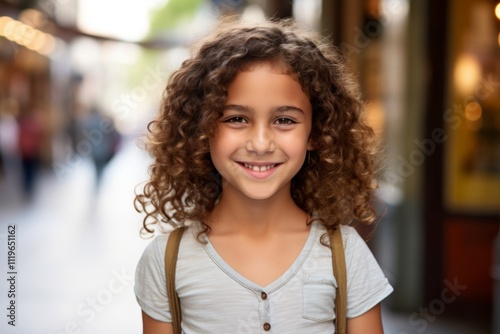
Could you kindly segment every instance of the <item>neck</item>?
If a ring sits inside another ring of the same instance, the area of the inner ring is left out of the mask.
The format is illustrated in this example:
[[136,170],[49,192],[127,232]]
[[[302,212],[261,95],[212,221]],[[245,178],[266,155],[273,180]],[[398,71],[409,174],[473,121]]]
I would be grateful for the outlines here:
[[217,233],[245,233],[258,235],[269,233],[275,231],[288,231],[293,230],[295,226],[302,229],[306,226],[307,214],[294,203],[289,189],[283,189],[272,197],[264,200],[258,200],[249,198],[240,193],[235,193],[228,191],[223,193],[219,201],[213,211],[208,222],[213,231]]

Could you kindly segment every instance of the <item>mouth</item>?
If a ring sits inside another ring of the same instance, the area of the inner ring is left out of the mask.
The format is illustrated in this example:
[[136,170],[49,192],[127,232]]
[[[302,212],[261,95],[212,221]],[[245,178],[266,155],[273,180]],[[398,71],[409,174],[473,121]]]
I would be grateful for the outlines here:
[[275,167],[277,165],[276,163],[265,165],[254,165],[246,163],[239,163],[241,164],[246,168],[250,169],[257,172],[262,172],[270,169]]
[[273,163],[269,162],[259,163],[238,162],[237,163],[246,169],[253,172],[262,173],[268,171],[269,171],[282,164],[280,163]]

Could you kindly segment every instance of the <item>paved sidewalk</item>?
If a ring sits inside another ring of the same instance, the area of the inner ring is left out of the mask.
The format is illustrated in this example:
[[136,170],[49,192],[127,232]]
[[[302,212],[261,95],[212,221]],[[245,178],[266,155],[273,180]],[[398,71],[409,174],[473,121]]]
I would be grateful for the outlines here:
[[141,216],[133,209],[134,187],[146,178],[146,171],[149,158],[129,142],[108,166],[99,193],[95,195],[93,168],[89,162],[84,161],[68,173],[63,180],[58,180],[51,171],[44,171],[39,178],[35,195],[31,203],[23,203],[18,192],[11,184],[7,190],[5,182],[0,187],[0,268],[7,268],[6,239],[8,224],[16,227],[16,328],[7,325],[6,308],[9,300],[6,295],[8,288],[5,276],[7,270],[2,270],[0,278],[0,307],[3,311],[0,324],[0,333],[93,333],[141,333],[140,309],[137,304],[133,292],[133,276],[136,264],[149,240],[140,239]]

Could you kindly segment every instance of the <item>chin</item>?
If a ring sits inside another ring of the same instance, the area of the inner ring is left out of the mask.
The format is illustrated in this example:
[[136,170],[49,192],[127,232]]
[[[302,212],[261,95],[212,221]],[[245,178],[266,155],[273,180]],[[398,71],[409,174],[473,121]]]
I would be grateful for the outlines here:
[[279,193],[281,189],[271,189],[268,187],[264,188],[266,189],[246,189],[241,192],[247,197],[253,200],[266,200],[270,199],[274,197]]

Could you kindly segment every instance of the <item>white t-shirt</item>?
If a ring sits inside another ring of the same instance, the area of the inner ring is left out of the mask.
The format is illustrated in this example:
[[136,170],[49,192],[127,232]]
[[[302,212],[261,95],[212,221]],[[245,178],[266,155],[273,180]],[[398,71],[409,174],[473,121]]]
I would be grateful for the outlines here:
[[[331,249],[321,244],[320,239],[325,230],[321,224],[313,223],[307,240],[299,256],[288,270],[275,281],[267,286],[262,287],[250,281],[231,268],[219,255],[205,236],[206,244],[199,243],[196,238],[198,227],[192,227],[186,230],[180,244],[176,273],[176,286],[181,305],[182,321],[182,329],[184,333],[237,333],[334,333],[333,319],[335,318],[334,305],[336,281],[332,270]],[[347,317],[352,318],[365,313],[391,293],[393,289],[366,244],[353,227],[341,226],[345,253],[347,272]],[[143,311],[151,317],[160,321],[171,322],[165,279],[164,256],[168,233],[156,237],[146,248],[138,264],[136,272],[135,294]]]

